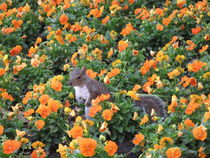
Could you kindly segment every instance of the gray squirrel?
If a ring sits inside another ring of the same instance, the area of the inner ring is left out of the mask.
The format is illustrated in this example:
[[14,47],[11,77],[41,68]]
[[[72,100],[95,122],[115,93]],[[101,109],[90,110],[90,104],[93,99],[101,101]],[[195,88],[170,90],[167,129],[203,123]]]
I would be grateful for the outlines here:
[[[91,106],[91,101],[102,94],[110,94],[110,92],[106,86],[102,83],[101,83],[96,80],[92,79],[87,75],[86,74],[86,69],[84,66],[82,69],[76,68],[70,73],[69,85],[74,87],[75,91],[76,99],[78,103],[85,104],[85,118],[90,119],[89,115],[88,117],[89,110]],[[166,118],[166,112],[164,108],[164,102],[158,96],[154,95],[141,95],[139,100],[135,100],[134,103],[137,107],[138,106],[143,109],[143,111],[149,114],[150,115],[152,111],[152,109],[154,109],[158,116]],[[111,98],[108,100],[111,101]]]

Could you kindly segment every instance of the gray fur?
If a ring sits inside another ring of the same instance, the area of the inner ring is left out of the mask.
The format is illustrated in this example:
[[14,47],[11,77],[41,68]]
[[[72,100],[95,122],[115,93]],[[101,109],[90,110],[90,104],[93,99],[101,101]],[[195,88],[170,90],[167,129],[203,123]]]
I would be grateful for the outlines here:
[[[85,103],[85,112],[86,118],[89,118],[88,114],[92,99],[94,99],[102,94],[109,94],[111,95],[108,89],[104,84],[99,82],[96,80],[92,79],[86,75],[86,70],[84,66],[82,69],[82,70],[77,68],[76,67],[70,75],[70,77],[69,84],[74,87],[78,87],[82,89],[76,93],[82,93],[83,91],[84,86],[87,87],[88,93],[89,93],[88,97],[84,98],[84,93],[82,94],[76,94],[77,101],[80,103]],[[150,116],[152,109],[154,109],[158,116],[166,118],[166,112],[164,108],[164,102],[158,96],[152,95],[142,95],[140,96],[141,100],[138,100],[134,101],[135,105],[138,106],[143,109],[143,111],[149,114]],[[111,98],[108,100],[111,101]]]
[[[86,70],[83,66],[82,70],[75,68],[71,74],[70,73],[70,77],[69,84],[72,86],[77,87],[81,87],[86,86],[90,95],[87,100],[86,98],[85,101],[85,106],[89,107],[91,104],[92,99],[94,99],[102,94],[110,94],[109,90],[108,89],[104,84],[99,82],[96,80],[92,79],[88,76],[86,74]],[[78,96],[83,96],[79,94]],[[85,98],[80,98],[81,100]]]
[[152,109],[154,109],[158,116],[163,117],[165,118],[166,116],[166,110],[164,108],[165,104],[162,99],[161,100],[158,96],[154,95],[140,95],[140,100],[136,100],[134,101],[135,105],[140,107],[141,108],[147,113],[150,115],[151,115]]

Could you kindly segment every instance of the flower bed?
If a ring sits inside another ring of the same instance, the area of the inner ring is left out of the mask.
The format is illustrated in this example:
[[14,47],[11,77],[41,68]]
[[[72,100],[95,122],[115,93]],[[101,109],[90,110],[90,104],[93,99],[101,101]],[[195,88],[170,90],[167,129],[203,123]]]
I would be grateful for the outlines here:
[[[209,131],[210,125],[210,64],[209,46],[210,36],[210,10],[207,0],[199,1],[187,0],[167,1],[116,0],[110,1],[98,0],[47,0],[29,1],[4,0],[0,2],[0,147],[0,157],[50,157],[59,153],[61,157],[125,157],[130,154],[139,155],[143,157],[199,157],[204,158],[210,155]],[[112,94],[113,102],[106,101],[109,97],[105,95],[100,96],[94,100],[94,107],[91,112],[92,120],[84,120],[84,105],[76,102],[74,90],[68,83],[70,73],[75,66],[80,67],[86,66],[88,76],[106,84]],[[134,106],[133,102],[139,94],[154,94],[163,99],[166,105],[167,119],[160,118],[155,113],[150,120],[148,114],[143,113],[139,108]],[[122,143],[133,142],[132,150],[125,153],[119,152]]]

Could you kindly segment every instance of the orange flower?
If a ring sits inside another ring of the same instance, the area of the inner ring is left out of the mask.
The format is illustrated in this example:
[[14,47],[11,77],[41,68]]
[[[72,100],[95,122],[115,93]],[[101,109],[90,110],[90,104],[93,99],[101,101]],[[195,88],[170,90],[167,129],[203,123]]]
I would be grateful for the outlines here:
[[23,21],[21,20],[12,20],[12,24],[14,25],[14,28],[20,28],[20,27],[23,23]]
[[44,5],[44,8],[43,6],[45,13],[46,11],[46,13],[50,11],[50,6],[48,5]]
[[202,53],[207,50],[209,46],[207,45],[203,46],[202,47],[199,51],[199,53]]
[[24,112],[24,117],[27,117],[33,114],[34,113],[34,109],[30,109]]
[[198,60],[194,60],[192,63],[187,65],[188,69],[188,71],[197,72],[204,66],[208,64],[206,63]]
[[5,34],[9,34],[15,31],[15,29],[10,27],[11,28],[2,28],[2,33]]
[[208,156],[202,151],[206,148],[202,147],[200,147],[198,151],[199,152],[198,155],[199,158],[206,158]]
[[0,77],[4,75],[6,73],[5,69],[0,68]]
[[46,118],[49,114],[50,116],[51,111],[49,107],[41,104],[36,111],[36,113],[39,113],[40,114],[42,118]]
[[180,148],[176,147],[172,147],[174,148],[169,148],[166,152],[166,154],[167,158],[177,158],[181,157],[181,153],[182,155]]
[[201,31],[201,27],[195,27],[197,28],[192,28],[192,34],[194,34],[194,35],[199,33]]
[[195,50],[193,49],[197,46],[196,45],[193,41],[189,40],[186,41],[186,42],[188,45],[186,49],[187,50]]
[[203,141],[207,138],[207,134],[206,130],[204,126],[200,125],[199,127],[195,127],[192,131],[193,135],[194,135],[195,139]]
[[86,157],[90,157],[95,155],[95,151],[97,144],[97,143],[94,139],[88,138],[81,138],[83,139],[79,140],[79,148],[82,155]]
[[102,107],[99,105],[95,105],[97,106],[93,106],[90,108],[88,116],[93,117],[95,116],[98,111],[99,113],[99,109],[101,112]]
[[7,10],[7,3],[1,3],[0,6],[0,10],[4,11],[5,13]]
[[4,132],[4,128],[1,124],[0,126],[0,134],[1,136]]
[[40,104],[46,105],[44,104],[48,104],[47,103],[50,98],[49,95],[45,94],[44,94],[39,98]]
[[137,50],[132,50],[132,52],[133,56],[137,56],[139,53],[139,51]]
[[11,139],[4,141],[3,146],[3,150],[5,154],[10,154],[14,152],[20,148],[21,144],[20,142],[15,140],[9,140]]
[[126,50],[126,49],[129,45],[128,46],[128,41],[126,41],[120,40],[118,43],[118,48],[119,52],[121,52],[125,50]]
[[78,24],[80,23],[77,22],[73,25],[71,25],[71,30],[75,31],[73,32],[77,32],[81,30],[82,30],[82,26]]
[[46,154],[44,150],[40,147],[39,148],[33,151],[30,156],[32,158],[45,158],[46,156]]
[[160,8],[156,8],[155,11],[155,13],[159,15],[163,15],[164,14],[164,10]]
[[129,34],[133,31],[135,30],[133,26],[133,24],[132,26],[129,22],[129,24],[127,24],[125,28],[122,30],[120,34],[123,34],[121,35],[125,36]]
[[92,100],[92,102],[93,106],[97,106],[99,102],[101,102],[109,99],[110,98],[110,94],[101,94],[101,95],[97,97],[97,98]]
[[12,56],[19,54],[22,50],[22,46],[18,45],[14,47],[10,50],[11,57]]
[[28,52],[28,56],[31,57],[32,57],[32,55],[36,53],[36,49],[32,46],[31,46]]
[[62,14],[59,19],[59,20],[62,26],[63,25],[64,25],[68,23],[68,16],[66,14]]
[[105,120],[110,121],[111,120],[113,115],[113,111],[109,109],[107,109],[103,111],[102,116],[104,119]]
[[162,31],[164,28],[164,26],[160,24],[157,24],[156,27],[157,30]]
[[83,128],[79,126],[74,126],[70,131],[66,131],[70,138],[71,136],[74,140],[75,139],[78,137],[82,137],[83,135]]
[[186,87],[190,84],[193,86],[196,86],[197,84],[197,83],[196,79],[192,77],[190,78],[186,76],[184,76],[181,78],[181,82],[179,83],[180,85],[183,84],[182,86],[185,88]]
[[37,120],[35,123],[35,125],[37,129],[38,130],[42,129],[45,124],[45,121],[41,120]]
[[88,17],[90,17],[92,15],[97,18],[101,17],[102,14],[104,9],[104,6],[100,7],[100,11],[98,8],[93,9],[89,12]]
[[155,151],[156,150],[160,150],[164,147],[162,145],[156,144],[154,146]]
[[91,69],[88,69],[86,72],[86,73],[89,77],[93,79],[97,76],[97,72],[95,72]]
[[57,81],[59,80],[53,79],[52,78],[51,84],[51,88],[55,90],[56,91],[61,92],[62,90],[62,82]]
[[118,148],[118,147],[116,143],[112,141],[108,141],[108,142],[105,147],[104,147],[106,152],[107,152],[109,156],[113,156],[116,152]]
[[108,128],[107,129],[108,124],[104,121],[99,129],[100,132],[105,132]]
[[52,112],[57,112],[57,111],[62,105],[57,101],[51,98],[50,98],[47,103],[48,105],[48,106]]
[[190,115],[194,112],[195,112],[196,109],[198,105],[195,103],[189,103],[189,104],[186,109],[185,112],[185,114]]
[[11,95],[6,92],[4,92],[0,93],[0,95],[1,95],[3,99],[8,99],[6,100],[14,101],[14,99]]
[[145,116],[141,119],[140,125],[142,125],[148,122],[149,120],[148,116],[147,115],[143,115]]
[[100,70],[100,73],[97,75],[100,77],[104,75],[107,71],[108,70],[103,69],[105,70]]
[[157,62],[154,60],[146,60],[142,67],[140,69],[141,74],[144,75],[153,67],[155,70]]
[[186,119],[184,122],[184,124],[188,127],[194,127],[195,125],[193,121],[189,119]]
[[34,59],[31,59],[31,65],[34,67],[38,67],[39,66],[41,62],[36,58],[32,58]]
[[113,48],[111,48],[108,53],[107,58],[110,58],[112,56],[114,51],[113,52]]
[[110,71],[112,72],[107,73],[106,77],[107,76],[109,78],[113,77],[117,75],[122,71],[119,70],[121,69],[115,68]]
[[168,112],[175,112],[175,109],[178,105],[177,101],[177,97],[174,95],[173,94],[171,103],[168,107]]
[[138,145],[143,141],[145,137],[144,136],[144,135],[140,133],[141,134],[136,134],[133,140],[133,144]]
[[169,18],[164,18],[162,21],[162,23],[166,26],[168,26],[170,23],[172,19],[171,17],[167,17]]
[[184,4],[185,5],[186,4],[186,0],[177,0],[177,3],[176,3],[179,8],[182,8]]
[[107,16],[103,19],[102,20],[102,24],[105,24],[109,21],[110,17],[111,16]]

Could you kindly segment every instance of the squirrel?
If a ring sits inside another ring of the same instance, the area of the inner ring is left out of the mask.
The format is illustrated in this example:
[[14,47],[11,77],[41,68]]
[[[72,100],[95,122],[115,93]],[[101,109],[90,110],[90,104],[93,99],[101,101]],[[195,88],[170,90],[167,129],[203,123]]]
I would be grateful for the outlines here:
[[[89,115],[88,117],[89,110],[91,106],[91,101],[102,94],[110,94],[110,96],[111,96],[110,92],[106,86],[102,83],[101,83],[96,80],[90,78],[86,73],[86,69],[84,66],[82,69],[76,68],[70,73],[69,85],[74,87],[75,91],[76,99],[78,103],[85,104],[85,115],[86,119],[90,119]],[[150,115],[152,111],[152,109],[154,109],[158,116],[166,118],[166,112],[164,108],[164,103],[161,98],[155,95],[141,95],[139,100],[135,100],[134,103],[137,106],[143,109],[143,111],[149,114]],[[111,97],[108,101],[112,101]]]

